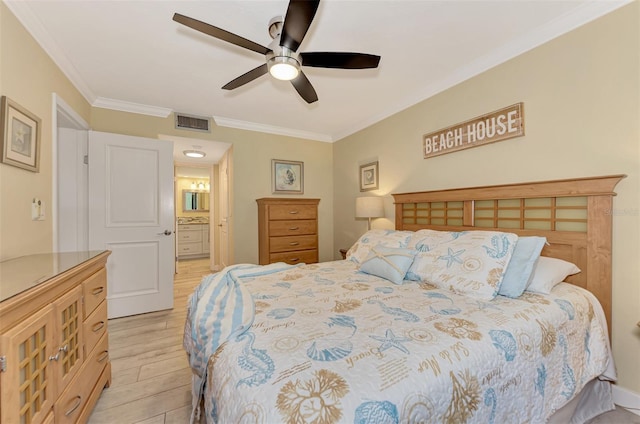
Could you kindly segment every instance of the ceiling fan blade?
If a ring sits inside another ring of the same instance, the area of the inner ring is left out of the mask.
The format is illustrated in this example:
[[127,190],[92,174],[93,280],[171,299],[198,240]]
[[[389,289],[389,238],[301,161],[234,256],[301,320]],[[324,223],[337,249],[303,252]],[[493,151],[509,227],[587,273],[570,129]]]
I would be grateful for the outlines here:
[[353,69],[359,69],[376,68],[380,60],[380,56],[360,53],[340,52],[312,52],[304,53],[300,53],[301,63],[304,66],[330,68]]
[[291,81],[293,85],[296,90],[305,101],[310,104],[318,100],[316,92],[312,85],[304,73],[300,71],[297,77]]
[[227,90],[232,90],[246,84],[263,75],[268,72],[268,67],[266,63],[262,65],[257,67],[233,80],[228,83],[221,88]]
[[198,31],[235,45],[266,55],[271,50],[264,46],[222,29],[192,18],[176,13],[175,13],[172,20]]
[[312,22],[318,7],[320,0],[290,0],[290,2],[284,20],[284,24],[281,32],[280,45],[286,47],[295,52],[299,47]]

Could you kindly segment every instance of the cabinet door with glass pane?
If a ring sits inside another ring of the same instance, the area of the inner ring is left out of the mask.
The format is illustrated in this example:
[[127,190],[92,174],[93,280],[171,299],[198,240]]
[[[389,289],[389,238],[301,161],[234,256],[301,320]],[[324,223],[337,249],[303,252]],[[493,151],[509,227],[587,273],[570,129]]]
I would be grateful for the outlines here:
[[44,422],[52,408],[55,399],[54,364],[53,358],[58,350],[56,343],[57,335],[52,305],[47,305],[31,316],[5,333],[0,340],[1,353],[5,358],[5,371],[0,374],[0,422],[5,423],[28,424],[38,424]]
[[82,286],[78,286],[67,293],[58,299],[53,303],[56,328],[56,344],[57,351],[54,352],[52,364],[55,368],[54,378],[60,389],[56,395],[59,395],[63,388],[67,387],[71,380],[79,370],[83,362],[82,317]]

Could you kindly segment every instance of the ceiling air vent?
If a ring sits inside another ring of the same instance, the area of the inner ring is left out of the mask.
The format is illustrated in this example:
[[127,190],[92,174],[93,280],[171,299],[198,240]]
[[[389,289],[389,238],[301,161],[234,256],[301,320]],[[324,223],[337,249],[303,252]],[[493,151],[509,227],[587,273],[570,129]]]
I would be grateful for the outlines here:
[[176,113],[175,116],[175,129],[184,129],[205,132],[210,132],[210,119],[208,118]]

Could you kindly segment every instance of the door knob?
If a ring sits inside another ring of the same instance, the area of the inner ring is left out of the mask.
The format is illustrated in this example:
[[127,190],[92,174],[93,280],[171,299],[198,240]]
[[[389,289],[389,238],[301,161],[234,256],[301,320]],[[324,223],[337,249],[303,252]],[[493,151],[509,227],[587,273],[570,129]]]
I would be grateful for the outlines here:
[[157,234],[160,235],[164,235],[168,236],[172,234],[172,231],[168,230],[163,231],[165,232],[159,233]]

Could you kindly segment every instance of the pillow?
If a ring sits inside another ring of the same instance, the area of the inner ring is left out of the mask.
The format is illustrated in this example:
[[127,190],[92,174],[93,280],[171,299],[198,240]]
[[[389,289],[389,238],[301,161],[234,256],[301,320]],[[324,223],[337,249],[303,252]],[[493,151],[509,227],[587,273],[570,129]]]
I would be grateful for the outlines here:
[[513,253],[514,248],[518,238],[516,234],[491,231],[463,231],[437,235],[446,241],[437,244],[430,244],[429,250],[418,252],[406,276],[460,294],[467,295],[485,300],[492,300],[497,294],[505,271]]
[[430,250],[437,245],[446,242],[451,241],[461,233],[454,232],[423,229],[425,230],[419,230],[413,233],[409,240],[407,247],[421,252],[425,252]]
[[370,252],[366,259],[360,265],[359,270],[365,273],[380,277],[399,285],[402,284],[407,271],[413,262],[416,252],[410,249],[398,248],[391,248],[380,245],[370,248]]
[[398,248],[406,248],[409,239],[413,232],[409,231],[383,230],[381,228],[368,231],[360,237],[358,241],[349,249],[345,258],[359,264],[366,259],[369,254],[372,247],[379,246]]
[[519,237],[516,243],[513,254],[505,272],[498,294],[513,298],[520,297],[530,283],[534,268],[546,241],[546,237]]
[[555,285],[563,281],[567,276],[582,272],[575,264],[556,258],[541,256],[540,257],[534,269],[530,283],[526,290],[532,292],[545,294],[549,294]]

